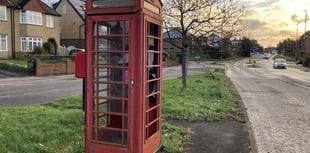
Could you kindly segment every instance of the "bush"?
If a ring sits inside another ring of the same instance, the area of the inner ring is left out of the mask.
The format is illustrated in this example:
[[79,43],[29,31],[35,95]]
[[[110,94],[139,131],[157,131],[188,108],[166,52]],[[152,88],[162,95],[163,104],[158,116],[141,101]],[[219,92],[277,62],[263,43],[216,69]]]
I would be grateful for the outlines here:
[[305,56],[303,60],[303,66],[308,67],[310,67],[310,56]]
[[51,52],[51,47],[50,43],[46,42],[44,43],[43,44],[43,49],[44,49],[46,53],[50,54],[54,54]]
[[0,63],[0,69],[4,69],[5,70],[19,72],[28,73],[29,72],[28,68],[22,67],[17,65],[4,63]]
[[39,46],[35,46],[33,51],[35,52],[33,53],[40,55],[45,54],[45,49],[44,51],[43,47]]

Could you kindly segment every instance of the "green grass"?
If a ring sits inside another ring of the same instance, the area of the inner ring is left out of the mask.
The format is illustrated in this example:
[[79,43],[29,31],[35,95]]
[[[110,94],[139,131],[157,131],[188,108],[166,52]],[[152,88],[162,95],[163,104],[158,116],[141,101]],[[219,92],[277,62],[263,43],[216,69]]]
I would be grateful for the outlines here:
[[225,75],[223,70],[214,70],[216,71],[201,74],[197,75],[189,76],[187,81],[188,81],[186,90],[181,88],[181,78],[173,80],[167,80],[163,82],[163,117],[167,119],[175,120],[188,121],[206,121],[229,120],[236,120],[243,121],[243,112],[240,106],[239,100],[235,90],[231,82]]
[[[74,96],[54,101],[43,105],[22,106],[14,107],[0,107],[0,151],[6,153],[32,152],[49,153],[82,153],[84,149],[84,114],[81,110],[82,100],[82,96]],[[163,149],[162,153],[178,153],[184,151],[187,140],[186,134],[189,134],[187,129],[174,126],[168,123],[167,120],[194,121],[236,120],[242,121],[243,117],[242,110],[238,102],[237,96],[231,83],[222,70],[216,70],[214,71],[188,77],[188,89],[181,90],[181,79],[167,80],[163,81],[163,110],[162,141]]]
[[[214,64],[228,61],[241,59],[241,57],[237,56],[230,56],[232,57],[222,58],[224,59],[217,58],[219,59],[215,58],[209,58],[201,57],[200,56],[199,61],[207,62],[211,62],[214,63]],[[196,61],[198,60],[193,57],[189,57],[191,58],[188,60],[193,61],[197,62]]]
[[12,65],[16,65],[22,67],[27,68],[27,60],[20,60],[22,59],[14,60],[9,60],[5,59],[7,60],[0,60],[0,63],[3,63]]
[[[83,125],[84,123],[83,119],[84,119],[81,109],[76,109],[64,108],[60,109],[48,106],[40,105],[35,105],[31,106],[8,107],[0,108],[0,148],[1,152],[10,153],[8,152],[17,153],[23,152],[27,153],[33,152],[48,153],[65,152],[69,152],[78,146],[78,147],[83,148],[82,142],[83,138],[82,134],[84,131]],[[75,98],[62,99],[68,103],[74,102]]]
[[184,137],[188,134],[188,130],[183,128],[177,127],[165,122],[163,122],[162,125],[162,130],[163,134],[162,135],[163,153],[175,153],[182,152],[184,149],[185,151],[184,144],[186,144],[186,137]]
[[293,57],[291,57],[285,56],[281,54],[278,54],[274,56],[274,59],[279,58],[285,59],[287,62],[296,62],[296,59]]

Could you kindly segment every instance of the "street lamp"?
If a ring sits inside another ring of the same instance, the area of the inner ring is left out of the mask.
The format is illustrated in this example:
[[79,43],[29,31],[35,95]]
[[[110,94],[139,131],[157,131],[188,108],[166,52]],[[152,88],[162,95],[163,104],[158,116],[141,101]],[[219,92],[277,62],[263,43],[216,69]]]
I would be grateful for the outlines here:
[[307,20],[307,10],[303,10],[305,13],[305,34],[306,32]]
[[298,44],[299,46],[298,39],[299,41],[298,34],[299,30],[298,29],[298,23],[296,24],[297,26],[297,31],[296,44],[295,57],[297,56],[298,52]]

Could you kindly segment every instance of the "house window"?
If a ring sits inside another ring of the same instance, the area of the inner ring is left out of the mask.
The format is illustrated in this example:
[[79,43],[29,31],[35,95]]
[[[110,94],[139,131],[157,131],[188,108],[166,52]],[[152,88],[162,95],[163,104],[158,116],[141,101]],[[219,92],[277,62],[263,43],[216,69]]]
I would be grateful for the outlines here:
[[63,5],[62,8],[62,12],[65,14],[67,12],[67,8],[66,5]]
[[0,51],[7,51],[7,35],[0,35]]
[[42,25],[42,13],[38,12],[31,11],[25,10],[27,11],[23,10],[21,12],[21,16],[20,23],[25,24],[31,24],[38,25]]
[[21,50],[24,52],[32,52],[35,46],[42,46],[42,38],[32,37],[21,37]]
[[46,15],[46,27],[53,28],[54,28],[54,16],[48,15]]
[[7,20],[6,13],[6,7],[4,6],[0,6],[0,20]]

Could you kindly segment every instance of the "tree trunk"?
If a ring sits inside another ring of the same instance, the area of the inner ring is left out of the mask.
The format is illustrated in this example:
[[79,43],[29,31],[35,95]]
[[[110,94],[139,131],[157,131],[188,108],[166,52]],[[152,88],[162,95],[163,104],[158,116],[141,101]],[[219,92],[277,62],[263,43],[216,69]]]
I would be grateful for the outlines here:
[[182,60],[182,87],[184,90],[187,86],[187,79],[188,63],[188,55],[189,47],[188,47],[184,49],[182,49],[182,58],[181,56]]

